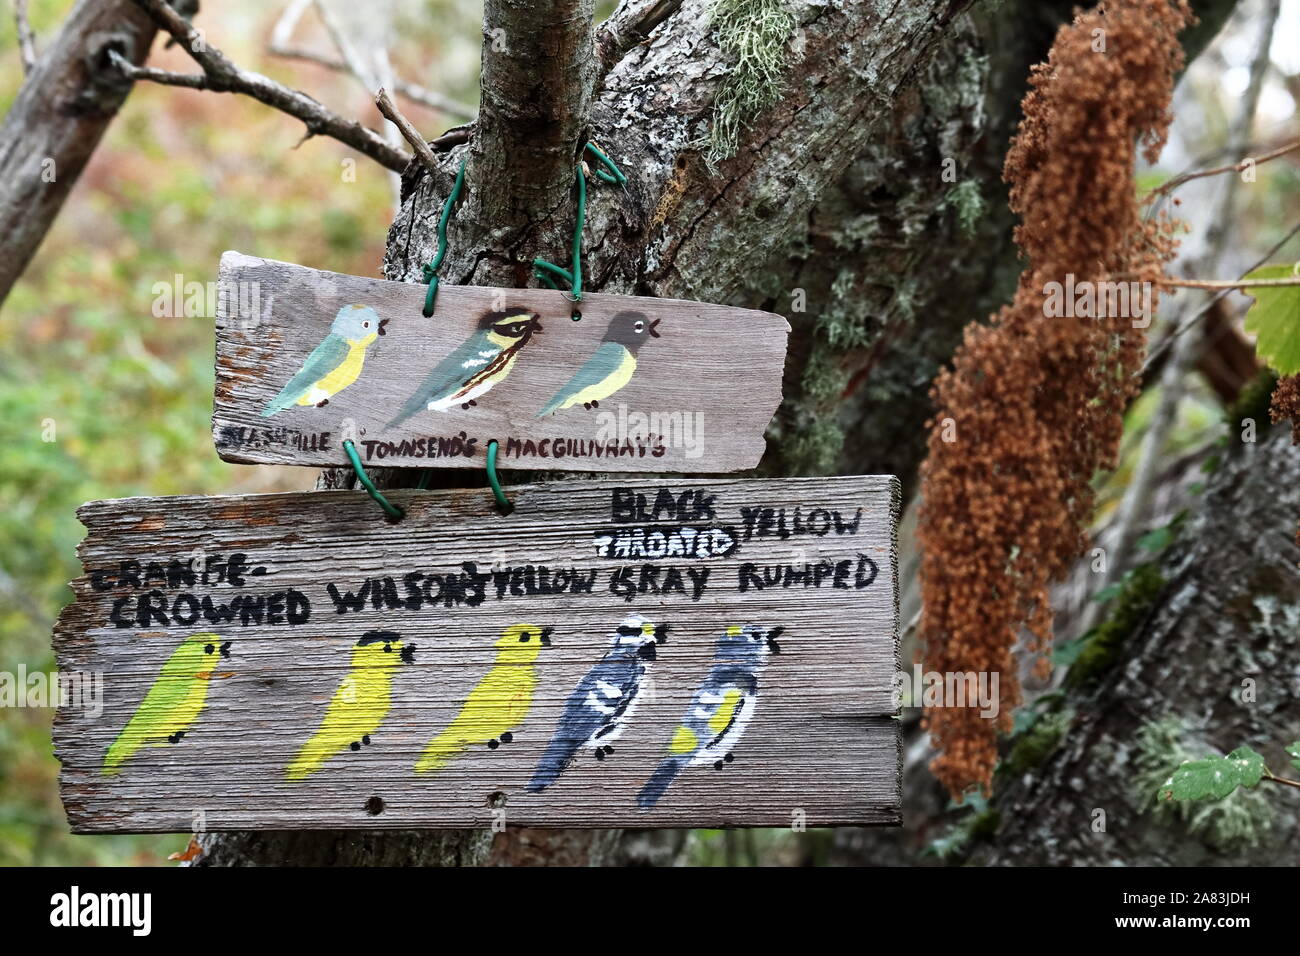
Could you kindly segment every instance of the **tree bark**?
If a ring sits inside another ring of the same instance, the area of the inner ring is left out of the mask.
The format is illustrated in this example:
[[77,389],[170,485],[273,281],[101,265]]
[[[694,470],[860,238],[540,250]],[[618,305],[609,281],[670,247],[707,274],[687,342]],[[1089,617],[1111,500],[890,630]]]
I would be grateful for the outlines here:
[[0,127],[0,304],[29,263],[132,85],[110,61],[110,50],[139,66],[145,60],[156,32],[153,21],[129,0],[79,0],[53,42],[41,54]]
[[[1300,736],[1300,554],[1293,537],[1300,508],[1300,448],[1291,445],[1287,428],[1277,427],[1257,444],[1241,444],[1236,431],[1202,498],[1191,500],[1189,524],[1158,568],[1165,583],[1152,608],[1099,680],[1068,688],[1053,707],[1061,728],[1058,741],[1042,763],[1001,782],[983,842],[972,848],[970,863],[1019,865],[1254,866],[1295,865],[1300,829],[1300,793],[1263,781],[1254,792],[1239,792],[1223,801],[1191,804],[1184,815],[1157,800],[1155,791],[1182,758],[1225,754],[1243,744],[1257,749],[1275,773],[1296,778],[1282,749]],[[1095,828],[1101,810],[1105,830]]]

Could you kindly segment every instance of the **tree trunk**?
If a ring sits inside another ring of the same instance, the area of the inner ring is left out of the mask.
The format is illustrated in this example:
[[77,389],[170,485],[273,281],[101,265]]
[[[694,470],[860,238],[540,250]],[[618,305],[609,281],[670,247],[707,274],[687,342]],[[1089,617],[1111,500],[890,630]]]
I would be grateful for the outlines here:
[[1036,757],[1000,781],[982,842],[972,849],[971,863],[1024,865],[1261,866],[1295,865],[1300,830],[1300,792],[1264,781],[1251,792],[1240,791],[1222,801],[1188,804],[1185,812],[1156,798],[1157,790],[1182,759],[1224,754],[1244,744],[1258,750],[1274,773],[1295,778],[1283,749],[1300,735],[1300,550],[1293,539],[1300,508],[1300,449],[1291,444],[1287,428],[1276,427],[1258,444],[1241,444],[1236,430],[1203,495],[1190,500],[1188,524],[1150,578],[1151,606],[1108,658],[1089,662],[1086,679],[1069,680],[1064,694],[1044,709],[1045,732],[1026,731],[1037,738]]
[[110,50],[138,65],[146,59],[156,31],[153,21],[129,0],[79,0],[50,47],[42,52],[0,127],[0,304],[28,264],[132,85],[110,61]]

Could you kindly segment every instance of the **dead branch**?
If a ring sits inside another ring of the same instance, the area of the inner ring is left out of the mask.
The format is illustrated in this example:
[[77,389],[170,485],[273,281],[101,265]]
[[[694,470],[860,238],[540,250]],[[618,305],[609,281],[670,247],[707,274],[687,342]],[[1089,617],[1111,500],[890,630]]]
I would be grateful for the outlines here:
[[18,43],[24,74],[27,75],[31,73],[36,61],[35,37],[30,24],[27,10],[28,4],[27,0],[14,0],[14,14]]
[[137,78],[217,92],[242,93],[297,119],[306,125],[308,136],[323,135],[340,141],[391,170],[401,173],[411,157],[386,142],[375,132],[355,121],[346,119],[331,111],[309,95],[281,85],[259,73],[242,69],[207,41],[163,0],[132,0],[181,45],[203,71],[204,85],[196,85],[195,79],[187,75],[151,70],[141,73]]
[[392,122],[430,172],[436,174],[439,170],[436,157],[425,140],[418,131],[396,107],[382,86],[375,95],[375,103],[381,114]]
[[636,45],[645,41],[654,29],[674,14],[681,6],[682,0],[623,0],[599,29],[596,40],[598,56],[601,64],[602,73],[607,73]]

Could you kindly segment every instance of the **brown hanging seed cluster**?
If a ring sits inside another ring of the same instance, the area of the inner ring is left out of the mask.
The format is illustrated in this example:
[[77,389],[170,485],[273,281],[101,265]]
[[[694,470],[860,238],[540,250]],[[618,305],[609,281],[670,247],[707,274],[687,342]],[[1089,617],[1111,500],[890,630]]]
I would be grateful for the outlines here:
[[[1273,391],[1270,403],[1270,419],[1275,425],[1289,419],[1291,423],[1293,445],[1300,445],[1300,376],[1288,376],[1279,379]],[[1300,546],[1300,526],[1297,527],[1296,542]]]
[[[1138,390],[1146,333],[1159,279],[1176,246],[1174,223],[1162,217],[1144,222],[1133,182],[1138,149],[1152,162],[1164,144],[1175,77],[1184,60],[1176,35],[1193,17],[1185,0],[1112,0],[1077,16],[1058,32],[1046,63],[1035,66],[1004,172],[1020,222],[1015,237],[1025,264],[1014,299],[986,324],[970,324],[952,366],[936,378],[918,536],[923,552],[921,634],[927,671],[998,673],[1001,693],[997,718],[980,717],[980,706],[928,707],[925,722],[940,752],[931,769],[955,797],[976,786],[988,792],[997,758],[997,734],[1008,731],[1021,695],[1013,650],[1026,629],[1028,650],[1044,668],[1053,625],[1047,589],[1086,548],[1095,499],[1089,483],[1096,471],[1116,465],[1124,408]],[[1050,306],[1049,283],[1069,284],[1121,282],[1148,283],[1150,311],[1113,309],[1101,293],[1087,315]]]

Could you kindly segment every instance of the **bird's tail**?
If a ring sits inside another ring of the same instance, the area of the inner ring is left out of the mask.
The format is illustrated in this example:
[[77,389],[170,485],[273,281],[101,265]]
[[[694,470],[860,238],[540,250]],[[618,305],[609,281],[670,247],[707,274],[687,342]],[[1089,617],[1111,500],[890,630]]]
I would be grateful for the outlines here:
[[548,747],[526,789],[530,792],[539,792],[554,783],[559,776],[569,765],[582,741],[566,736],[557,735]]
[[316,738],[312,737],[301,749],[298,754],[286,769],[285,776],[288,781],[298,781],[303,779],[320,768],[324,761],[324,755],[319,747],[313,746],[316,742]]
[[429,743],[418,760],[414,769],[416,773],[426,773],[435,771],[444,767],[459,753],[465,749],[466,742],[460,735],[449,731],[444,733]]
[[290,386],[286,386],[280,393],[265,406],[261,413],[261,417],[268,418],[292,406],[296,402],[298,393],[290,390]]
[[436,394],[436,381],[431,378],[424,382],[408,399],[396,416],[384,428],[391,429],[402,423],[419,412],[427,409],[431,395]]
[[639,793],[638,798],[638,803],[642,810],[652,809],[671,783],[682,769],[685,763],[682,758],[670,757],[663,760]]
[[564,399],[564,394],[562,389],[561,393],[553,397],[541,410],[536,413],[535,418],[541,418],[558,410],[562,404]]
[[141,739],[135,735],[129,736],[124,733],[115,740],[106,753],[102,768],[103,775],[110,776],[117,774],[122,764],[139,750],[142,745]]

